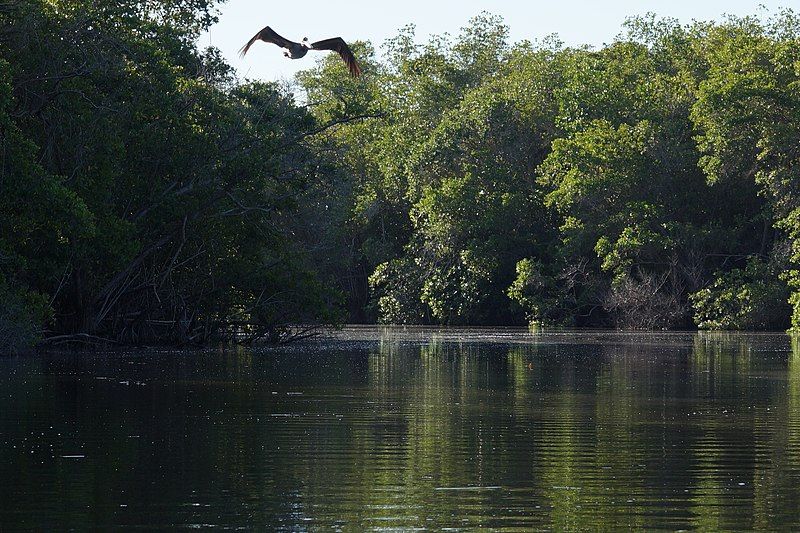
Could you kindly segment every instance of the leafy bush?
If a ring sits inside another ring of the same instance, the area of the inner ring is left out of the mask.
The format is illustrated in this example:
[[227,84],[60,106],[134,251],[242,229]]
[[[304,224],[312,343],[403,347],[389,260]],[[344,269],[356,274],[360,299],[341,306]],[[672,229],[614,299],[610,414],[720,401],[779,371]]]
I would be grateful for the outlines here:
[[789,304],[789,290],[785,282],[781,280],[774,264],[768,263],[756,257],[751,257],[744,269],[736,269],[720,274],[711,285],[691,295],[690,299],[694,310],[694,319],[700,329],[723,330],[776,330],[788,328],[791,311]]
[[51,310],[46,299],[42,296],[19,289],[13,289],[4,283],[0,282],[0,353],[9,351],[14,352],[33,347],[41,338],[43,327],[51,317]]
[[555,278],[547,273],[545,265],[541,262],[531,259],[523,259],[516,264],[516,278],[508,290],[508,296],[525,310],[526,316],[530,324],[548,324],[553,322],[553,311],[559,307],[559,301]]

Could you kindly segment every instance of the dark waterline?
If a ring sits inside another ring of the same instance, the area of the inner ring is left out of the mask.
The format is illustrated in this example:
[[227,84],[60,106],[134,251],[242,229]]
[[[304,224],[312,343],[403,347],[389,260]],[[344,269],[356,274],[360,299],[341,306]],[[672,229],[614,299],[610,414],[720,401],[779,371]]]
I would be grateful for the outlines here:
[[361,329],[279,350],[184,353],[51,354],[0,359],[0,530],[135,527],[151,528],[204,527],[290,529],[530,528],[534,529],[665,528],[800,530],[800,342],[786,335],[681,334],[632,334],[589,332],[524,333],[517,330]]

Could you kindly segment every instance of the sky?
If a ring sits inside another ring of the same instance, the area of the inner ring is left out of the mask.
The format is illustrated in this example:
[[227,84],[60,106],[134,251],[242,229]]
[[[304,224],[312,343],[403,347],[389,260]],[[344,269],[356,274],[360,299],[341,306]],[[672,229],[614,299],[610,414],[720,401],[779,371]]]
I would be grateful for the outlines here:
[[718,20],[726,14],[745,16],[762,13],[763,9],[773,12],[780,8],[800,9],[800,0],[624,0],[602,1],[580,0],[436,0],[356,1],[286,0],[282,3],[263,0],[228,0],[220,9],[219,23],[200,39],[200,46],[215,45],[244,78],[275,81],[291,80],[296,72],[313,65],[312,53],[303,60],[292,61],[284,58],[280,49],[273,45],[258,42],[243,60],[237,52],[245,42],[267,24],[286,38],[298,41],[305,37],[313,41],[336,36],[352,41],[357,40],[371,41],[378,49],[385,40],[395,35],[398,29],[409,24],[416,24],[418,40],[423,43],[430,35],[447,33],[457,34],[470,18],[484,11],[503,16],[510,29],[512,41],[535,40],[556,33],[568,45],[588,44],[598,46],[612,41],[620,33],[625,17],[651,12],[689,23],[694,20]]

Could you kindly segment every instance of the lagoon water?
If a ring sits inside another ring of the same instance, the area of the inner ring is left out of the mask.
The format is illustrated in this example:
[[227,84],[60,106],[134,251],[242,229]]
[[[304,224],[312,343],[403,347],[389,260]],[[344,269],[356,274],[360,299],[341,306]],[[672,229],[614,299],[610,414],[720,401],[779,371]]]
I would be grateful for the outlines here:
[[538,530],[653,529],[800,529],[800,341],[785,335],[615,333],[611,332],[353,328],[282,349],[187,352],[66,353],[0,357],[0,530],[212,527],[291,530],[530,529]]

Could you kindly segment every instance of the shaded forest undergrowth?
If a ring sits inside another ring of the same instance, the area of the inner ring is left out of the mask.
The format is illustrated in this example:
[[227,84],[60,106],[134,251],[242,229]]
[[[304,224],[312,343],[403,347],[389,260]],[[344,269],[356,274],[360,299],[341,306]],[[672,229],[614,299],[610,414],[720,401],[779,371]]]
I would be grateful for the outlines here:
[[13,0],[0,3],[0,350],[45,343],[101,343],[183,345],[287,339],[298,323],[308,328],[345,322],[468,325],[540,324],[647,329],[681,328],[779,330],[800,324],[800,18],[789,10],[762,16],[688,25],[654,17],[630,18],[619,38],[601,49],[566,47],[556,37],[512,44],[503,21],[486,13],[474,18],[456,38],[441,36],[420,44],[409,26],[376,52],[368,42],[354,45],[365,75],[353,80],[336,56],[323,59],[289,86],[238,79],[216,49],[198,49],[197,37],[215,21],[214,0],[91,1],[87,0]]

